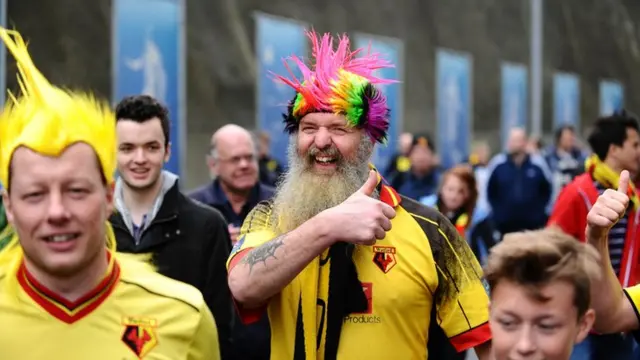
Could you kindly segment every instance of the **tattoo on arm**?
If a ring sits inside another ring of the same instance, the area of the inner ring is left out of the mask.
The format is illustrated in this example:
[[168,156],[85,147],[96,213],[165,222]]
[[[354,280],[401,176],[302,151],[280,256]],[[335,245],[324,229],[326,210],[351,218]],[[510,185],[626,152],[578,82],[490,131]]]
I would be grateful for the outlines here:
[[282,237],[278,237],[273,240],[261,246],[250,251],[242,260],[243,263],[248,264],[250,268],[250,274],[254,266],[259,263],[264,263],[266,266],[266,261],[270,258],[276,258],[275,253],[278,248],[284,245]]

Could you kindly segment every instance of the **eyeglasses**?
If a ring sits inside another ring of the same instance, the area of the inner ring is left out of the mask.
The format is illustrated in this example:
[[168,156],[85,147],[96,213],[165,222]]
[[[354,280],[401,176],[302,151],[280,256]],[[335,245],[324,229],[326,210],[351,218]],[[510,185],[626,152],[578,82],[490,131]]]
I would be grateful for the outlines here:
[[250,163],[254,162],[256,160],[256,156],[254,154],[251,154],[247,155],[240,155],[231,157],[226,159],[220,158],[217,160],[219,161],[232,164],[234,165],[238,165],[243,161]]

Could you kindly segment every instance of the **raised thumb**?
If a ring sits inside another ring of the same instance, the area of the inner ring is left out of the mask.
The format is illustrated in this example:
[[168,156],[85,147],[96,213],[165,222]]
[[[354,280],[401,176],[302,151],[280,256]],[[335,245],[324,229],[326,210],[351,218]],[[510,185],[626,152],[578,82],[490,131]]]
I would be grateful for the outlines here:
[[358,191],[368,196],[371,196],[376,188],[378,181],[377,177],[377,173],[373,170],[372,169],[369,173],[369,177],[363,185]]
[[627,194],[628,188],[629,187],[630,175],[628,171],[627,170],[623,170],[620,174],[619,178],[618,191]]

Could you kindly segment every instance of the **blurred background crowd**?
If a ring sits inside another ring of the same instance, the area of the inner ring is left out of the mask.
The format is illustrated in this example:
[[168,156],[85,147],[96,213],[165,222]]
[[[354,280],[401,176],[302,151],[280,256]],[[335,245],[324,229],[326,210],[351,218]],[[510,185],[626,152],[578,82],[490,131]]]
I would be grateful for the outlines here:
[[[342,1],[240,0],[209,1],[193,0],[95,0],[29,0],[8,2],[4,16],[7,25],[19,29],[29,41],[34,60],[54,83],[76,88],[90,89],[116,102],[125,96],[146,90],[169,105],[173,124],[173,158],[169,168],[180,173],[184,188],[194,188],[210,179],[204,160],[209,150],[211,133],[228,122],[250,129],[258,128],[269,132],[274,157],[284,159],[279,113],[292,94],[289,89],[272,86],[268,71],[283,72],[280,58],[309,49],[301,29],[314,27],[318,32],[347,33],[360,45],[370,44],[397,66],[381,75],[401,80],[387,88],[393,110],[392,138],[382,157],[390,157],[397,147],[396,139],[401,132],[429,133],[444,165],[448,166],[468,156],[475,141],[489,143],[491,153],[503,152],[507,128],[513,124],[526,128],[530,135],[548,145],[554,144],[553,133],[563,122],[573,124],[580,139],[597,116],[623,100],[627,108],[634,109],[640,82],[632,74],[640,57],[637,21],[640,8],[633,0],[590,1],[490,0],[423,1],[401,0]],[[6,79],[9,88],[17,88],[13,75]],[[14,74],[13,62],[8,62],[6,74]],[[533,10],[540,6],[540,15]]]
[[[587,138],[596,120],[624,108],[639,109],[640,78],[633,75],[640,63],[640,3],[632,0],[424,0],[297,0],[217,0],[4,0],[0,18],[7,27],[16,27],[28,41],[35,63],[53,83],[95,92],[115,103],[127,95],[149,94],[168,107],[171,126],[171,157],[165,168],[179,176],[181,189],[202,202],[219,209],[228,222],[231,239],[235,241],[243,219],[258,201],[271,197],[279,175],[286,170],[287,136],[283,133],[282,114],[294,91],[273,82],[271,74],[287,72],[281,60],[292,54],[305,56],[309,48],[304,29],[350,35],[355,47],[366,47],[395,63],[395,68],[382,70],[379,76],[399,80],[383,87],[392,111],[388,143],[375,151],[373,162],[390,184],[402,194],[440,209],[466,237],[481,262],[504,233],[545,226],[561,189],[585,170],[585,161],[591,153]],[[10,90],[17,88],[14,63],[2,57],[0,78]],[[622,146],[627,134],[609,140],[611,144]],[[640,167],[636,144],[630,159]]]

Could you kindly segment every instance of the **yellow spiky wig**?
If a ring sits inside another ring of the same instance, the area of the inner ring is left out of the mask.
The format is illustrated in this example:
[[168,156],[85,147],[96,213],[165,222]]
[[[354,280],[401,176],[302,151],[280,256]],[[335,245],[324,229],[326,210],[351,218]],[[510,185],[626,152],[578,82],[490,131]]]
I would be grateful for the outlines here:
[[[0,116],[0,180],[10,192],[9,174],[12,155],[17,148],[26,147],[41,154],[54,157],[59,156],[68,146],[81,142],[90,145],[97,155],[104,176],[109,186],[113,185],[116,167],[116,152],[117,142],[115,124],[115,115],[106,101],[101,101],[90,94],[66,90],[53,86],[40,72],[35,66],[28,52],[26,44],[18,32],[0,28],[0,37],[17,62],[20,93],[15,95],[9,92],[9,98]],[[13,232],[10,240],[0,252],[0,275],[16,271],[23,257],[17,233]],[[112,227],[107,220],[106,225],[106,245],[111,253],[115,255],[116,243]],[[123,254],[116,254],[121,258]]]

